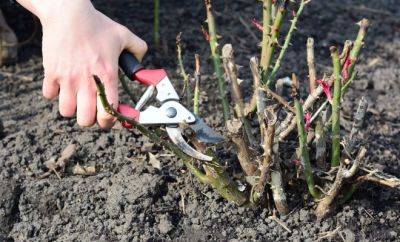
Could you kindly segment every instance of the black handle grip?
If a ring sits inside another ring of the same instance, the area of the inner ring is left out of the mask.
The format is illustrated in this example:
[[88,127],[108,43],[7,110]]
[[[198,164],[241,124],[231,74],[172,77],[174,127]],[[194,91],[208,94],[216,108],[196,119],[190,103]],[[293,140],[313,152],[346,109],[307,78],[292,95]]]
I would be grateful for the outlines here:
[[134,55],[126,50],[123,50],[119,58],[119,65],[125,74],[126,75],[132,80],[135,74],[135,73],[144,68],[140,62],[138,61]]

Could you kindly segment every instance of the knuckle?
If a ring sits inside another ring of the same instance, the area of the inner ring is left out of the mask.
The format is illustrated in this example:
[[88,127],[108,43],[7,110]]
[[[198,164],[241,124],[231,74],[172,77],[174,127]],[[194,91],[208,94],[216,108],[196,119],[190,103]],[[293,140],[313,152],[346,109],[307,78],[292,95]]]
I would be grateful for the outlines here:
[[118,74],[118,70],[112,66],[110,65],[105,65],[104,68],[104,73],[106,77],[106,80],[103,80],[107,83],[108,83],[112,82],[116,80]]
[[147,52],[148,48],[148,47],[147,43],[143,40],[141,40],[139,46],[141,47],[139,47],[141,51],[143,54]]

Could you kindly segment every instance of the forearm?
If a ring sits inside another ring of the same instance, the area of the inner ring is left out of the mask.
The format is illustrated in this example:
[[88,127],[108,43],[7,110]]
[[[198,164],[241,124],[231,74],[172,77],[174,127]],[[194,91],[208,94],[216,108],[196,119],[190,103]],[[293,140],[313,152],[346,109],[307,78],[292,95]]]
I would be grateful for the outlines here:
[[71,13],[82,14],[82,11],[90,11],[94,8],[90,0],[15,0],[25,8],[34,14],[40,19],[43,25],[43,22],[51,22],[54,16],[60,15],[63,12],[67,11]]

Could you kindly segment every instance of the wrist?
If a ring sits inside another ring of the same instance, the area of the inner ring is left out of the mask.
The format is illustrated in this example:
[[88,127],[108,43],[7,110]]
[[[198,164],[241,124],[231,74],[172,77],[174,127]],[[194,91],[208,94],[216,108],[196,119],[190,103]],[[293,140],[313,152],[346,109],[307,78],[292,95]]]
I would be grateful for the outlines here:
[[37,16],[44,27],[54,22],[61,18],[64,22],[77,21],[81,21],[80,16],[86,16],[95,10],[90,0],[18,0],[18,2]]

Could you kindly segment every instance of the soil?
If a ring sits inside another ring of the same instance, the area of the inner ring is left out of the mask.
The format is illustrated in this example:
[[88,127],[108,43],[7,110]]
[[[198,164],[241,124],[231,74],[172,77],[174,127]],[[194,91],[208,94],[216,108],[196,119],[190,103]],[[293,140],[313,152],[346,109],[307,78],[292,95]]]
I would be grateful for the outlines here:
[[[213,241],[228,240],[313,241],[332,231],[330,240],[361,241],[400,241],[400,192],[368,184],[361,187],[350,201],[337,209],[334,214],[322,221],[315,221],[312,202],[303,186],[290,187],[290,214],[280,218],[290,232],[271,219],[267,211],[238,207],[225,201],[209,187],[202,185],[189,174],[181,162],[134,131],[120,130],[103,131],[97,127],[80,128],[74,119],[63,118],[58,114],[58,101],[46,101],[41,95],[41,85],[43,74],[40,51],[40,37],[20,49],[18,64],[0,67],[0,119],[4,127],[0,134],[0,241],[113,241],[154,240]],[[329,45],[342,43],[347,39],[354,39],[358,27],[354,24],[363,17],[369,18],[372,23],[358,69],[359,77],[346,97],[343,107],[344,116],[351,117],[356,108],[356,101],[364,95],[370,103],[365,126],[362,131],[362,137],[368,148],[367,162],[393,175],[400,176],[399,158],[400,154],[399,116],[400,112],[400,36],[400,11],[395,0],[312,1],[301,18],[299,28],[279,76],[287,76],[294,72],[304,79],[306,72],[305,43],[308,36],[315,37],[318,68],[319,75],[330,70]],[[200,27],[205,17],[203,6],[199,1],[161,1],[161,50],[150,49],[144,63],[151,67],[165,66],[179,87],[175,54],[175,37],[181,30],[185,47],[184,60],[190,73],[192,72],[194,52],[201,54],[207,85],[204,89],[202,111],[208,122],[217,125],[221,119],[215,94],[216,82],[213,77],[208,45],[201,33]],[[256,41],[240,22],[240,17],[249,23],[252,18],[261,19],[261,7],[257,1],[215,1],[216,17],[221,37],[220,43],[232,43],[236,51],[237,64],[244,66],[239,72],[246,88],[251,85],[248,63],[250,57],[259,52]],[[114,1],[99,0],[94,2],[98,9],[130,28],[152,45],[152,5],[145,1],[118,0]],[[42,180],[36,177],[45,170],[43,163],[59,155],[69,143],[75,143],[78,148],[70,164],[95,165],[100,169],[96,175],[86,177],[65,173],[60,181],[54,174]],[[27,38],[33,28],[31,16],[11,2],[5,10],[11,25],[15,28],[20,39]],[[160,170],[153,168],[146,157],[147,151],[157,155],[161,163]],[[225,164],[236,167],[237,162],[231,152],[225,152]],[[258,39],[260,35],[254,27],[249,27]],[[350,125],[344,122],[345,133],[349,131]]]

